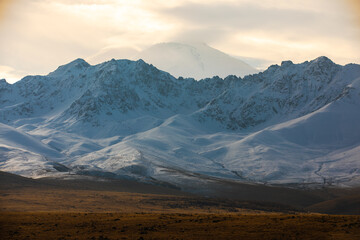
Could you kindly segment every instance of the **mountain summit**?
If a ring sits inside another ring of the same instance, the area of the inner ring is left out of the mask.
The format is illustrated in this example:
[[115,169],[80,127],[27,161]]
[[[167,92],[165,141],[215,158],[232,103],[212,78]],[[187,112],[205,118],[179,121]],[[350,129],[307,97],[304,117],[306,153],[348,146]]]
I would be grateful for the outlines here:
[[127,50],[122,48],[109,48],[104,50],[98,54],[89,58],[90,62],[97,63],[107,60],[112,57],[125,58],[136,60],[142,59],[148,63],[152,64],[156,67],[169,73],[176,77],[193,78],[199,80],[205,78],[209,78],[216,76],[223,78],[229,75],[236,75],[242,77],[246,75],[257,73],[258,71],[243,61],[239,60],[211,47],[204,43],[188,43],[168,42],[153,45],[141,51],[136,52],[136,50],[132,49]]
[[246,63],[238,59],[232,57],[218,50],[211,47],[204,43],[179,43],[171,42],[169,43],[162,43],[154,45],[140,52],[135,58],[141,58],[161,69],[168,72],[177,77],[181,76],[184,77],[191,77],[197,79],[201,79],[216,76],[222,77],[223,78],[229,75],[245,76],[245,75],[257,73],[258,71]]
[[263,72],[242,78],[232,75],[225,78],[215,77],[197,81],[191,78],[177,78],[143,61],[113,60],[92,66],[80,58],[63,66],[46,76],[29,76],[14,84],[8,84],[4,80],[0,86],[0,169],[26,176],[39,177],[75,174],[96,175],[118,178],[123,177],[172,184],[182,188],[201,188],[201,182],[214,178],[243,182],[254,182],[272,184],[292,184],[296,186],[351,186],[360,184],[360,127],[360,66],[355,64],[340,66],[325,57],[295,65],[290,61],[285,61],[280,65],[273,65]]

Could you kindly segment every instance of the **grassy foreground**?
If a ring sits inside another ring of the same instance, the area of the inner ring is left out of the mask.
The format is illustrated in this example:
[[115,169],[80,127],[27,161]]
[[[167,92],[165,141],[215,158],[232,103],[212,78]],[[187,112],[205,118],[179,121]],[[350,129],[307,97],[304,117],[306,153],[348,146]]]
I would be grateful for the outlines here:
[[33,213],[25,212],[2,212],[0,216],[1,239],[315,239],[319,240],[324,239],[360,239],[360,216],[337,216],[314,214],[298,214],[292,215],[284,214],[184,214],[168,213],[164,214],[158,213],[87,213],[53,212],[39,212]]
[[[316,240],[329,239],[346,239],[353,240],[360,239],[360,215],[327,215],[311,213],[304,213],[310,209],[295,208],[281,203],[274,203],[263,201],[249,201],[221,198],[209,198],[190,194],[174,189],[124,180],[109,181],[101,180],[84,180],[80,179],[68,181],[49,179],[35,180],[0,172],[0,240],[15,239],[93,239],[230,239],[259,239],[264,240],[271,239],[312,239]],[[352,214],[358,214],[359,210],[358,198],[355,196],[354,200],[345,197],[346,203],[331,200],[323,202],[320,207],[316,206],[312,211],[334,205],[331,209],[338,209],[337,205],[350,209],[344,212]],[[303,202],[307,203],[306,197],[316,196],[284,190],[289,199],[293,199],[295,194]],[[263,188],[259,187],[260,196],[270,196],[274,193]],[[260,190],[265,190],[265,195]],[[275,189],[275,193],[280,193]]]

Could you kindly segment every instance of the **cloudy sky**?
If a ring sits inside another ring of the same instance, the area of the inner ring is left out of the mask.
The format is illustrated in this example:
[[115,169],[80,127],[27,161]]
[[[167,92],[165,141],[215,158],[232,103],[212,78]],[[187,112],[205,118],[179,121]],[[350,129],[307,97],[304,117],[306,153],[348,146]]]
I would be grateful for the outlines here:
[[110,49],[114,52],[115,58],[124,58],[151,45],[162,42],[203,42],[232,56],[258,59],[263,66],[274,63],[279,63],[283,60],[291,60],[295,62],[301,62],[325,55],[337,63],[344,64],[352,62],[360,63],[360,17],[358,0],[237,0],[127,0],[0,0],[0,78],[6,78],[9,82],[13,82],[28,74],[47,74],[58,66],[80,57],[91,61],[92,57]]

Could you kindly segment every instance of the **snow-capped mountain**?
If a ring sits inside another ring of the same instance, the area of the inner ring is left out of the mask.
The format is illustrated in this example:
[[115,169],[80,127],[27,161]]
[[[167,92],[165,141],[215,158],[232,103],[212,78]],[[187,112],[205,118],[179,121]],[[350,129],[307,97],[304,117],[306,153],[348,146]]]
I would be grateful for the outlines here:
[[108,60],[112,57],[123,59],[123,58],[135,60],[142,59],[146,62],[177,77],[191,78],[200,79],[218,76],[223,78],[229,75],[243,76],[260,72],[245,62],[220,51],[209,46],[204,43],[189,43],[167,42],[153,45],[140,51],[130,48],[107,48],[95,55],[88,58],[88,61],[95,64]]
[[147,62],[152,64],[158,68],[168,72],[174,76],[179,77],[191,77],[197,79],[201,79],[216,76],[222,77],[223,78],[229,75],[236,75],[242,77],[246,75],[257,73],[258,71],[246,63],[240,60],[230,56],[218,50],[211,47],[204,43],[182,43],[170,42],[168,43],[162,43],[156,44],[140,52],[139,54],[135,55],[135,59],[142,59]]
[[224,79],[214,77],[197,81],[191,78],[177,78],[142,61],[113,60],[92,66],[80,58],[59,68],[46,76],[29,76],[12,85],[0,80],[0,169],[22,175],[36,177],[73,174],[105,175],[111,177],[131,177],[146,181],[162,181],[182,187],[190,181],[200,182],[206,179],[216,178],[245,182],[260,182],[274,184],[358,185],[360,181],[360,66],[355,64],[340,66],[323,56],[312,61],[296,65],[289,61],[269,67],[265,72],[244,77],[229,76]]

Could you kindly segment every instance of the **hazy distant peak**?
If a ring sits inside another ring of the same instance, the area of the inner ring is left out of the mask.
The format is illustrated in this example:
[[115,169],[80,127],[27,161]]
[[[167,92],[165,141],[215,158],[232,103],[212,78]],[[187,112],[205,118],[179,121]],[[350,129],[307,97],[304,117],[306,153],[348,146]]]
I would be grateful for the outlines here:
[[244,76],[250,74],[257,73],[257,70],[246,63],[229,55],[211,47],[204,43],[188,43],[169,42],[163,43],[156,44],[144,50],[137,55],[136,58],[140,58],[162,70],[166,71],[175,76],[189,77],[197,79],[201,79],[215,76],[219,76],[223,78],[230,75]]
[[217,75],[223,78],[229,75],[243,76],[259,72],[247,63],[241,60],[231,56],[212,47],[203,42],[164,42],[162,43],[155,44],[139,52],[132,49],[122,48],[108,48],[104,49],[97,54],[88,59],[93,63],[98,63],[111,58],[123,58],[135,60],[141,59],[159,69],[167,72],[176,77],[180,77],[200,79],[216,76]]

